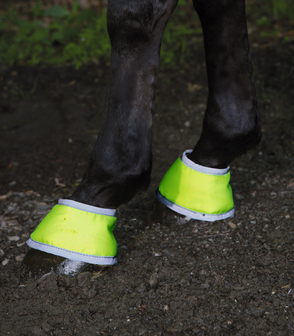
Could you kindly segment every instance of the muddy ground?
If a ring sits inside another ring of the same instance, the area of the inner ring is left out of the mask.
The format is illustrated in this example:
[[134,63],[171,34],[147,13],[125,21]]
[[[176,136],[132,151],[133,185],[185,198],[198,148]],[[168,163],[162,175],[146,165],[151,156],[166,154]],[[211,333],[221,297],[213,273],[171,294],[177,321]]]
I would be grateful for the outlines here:
[[53,272],[46,275],[22,276],[22,260],[28,249],[25,242],[29,235],[59,198],[70,194],[82,177],[92,147],[103,118],[109,68],[89,65],[77,70],[69,66],[45,68],[14,67],[10,69],[1,66],[0,75],[1,94],[0,108],[0,335],[7,335],[278,335],[294,335],[294,258],[293,254],[294,234],[294,124],[293,43],[283,43],[279,40],[261,45],[256,41],[252,43],[252,56],[263,126],[263,139],[258,147],[234,161],[231,168],[236,214],[233,218],[215,223],[192,221],[183,225],[175,225],[169,220],[153,215],[156,208],[155,190],[166,170],[185,149],[193,147],[200,134],[207,93],[203,51],[200,39],[189,64],[183,69],[159,72],[156,113],[154,117],[154,162],[152,184],[146,193],[137,197],[130,203],[119,208],[115,234],[118,244],[118,265],[83,273],[75,277],[59,275]]

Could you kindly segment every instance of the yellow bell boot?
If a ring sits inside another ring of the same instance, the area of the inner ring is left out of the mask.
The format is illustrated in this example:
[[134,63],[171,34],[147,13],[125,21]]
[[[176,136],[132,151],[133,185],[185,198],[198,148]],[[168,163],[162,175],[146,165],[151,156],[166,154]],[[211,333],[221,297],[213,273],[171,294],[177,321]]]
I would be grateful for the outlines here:
[[102,265],[112,265],[116,263],[117,244],[113,234],[116,219],[115,214],[116,210],[101,208],[66,199],[60,199],[58,202],[42,221],[31,235],[27,242],[27,245],[38,250],[73,260]]
[[181,157],[177,159],[167,172],[161,182],[157,191],[157,198],[170,209],[176,212],[194,219],[206,221],[214,221],[224,219],[234,215],[235,210],[234,205],[232,191],[230,184],[230,176],[229,167],[222,169],[210,168],[199,165],[190,160],[187,156],[193,150],[186,150]]

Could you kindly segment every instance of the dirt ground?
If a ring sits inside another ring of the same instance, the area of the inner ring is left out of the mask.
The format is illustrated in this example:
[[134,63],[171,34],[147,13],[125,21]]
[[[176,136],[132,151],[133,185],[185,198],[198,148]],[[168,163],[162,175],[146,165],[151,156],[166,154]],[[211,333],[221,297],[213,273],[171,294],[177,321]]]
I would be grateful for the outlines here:
[[103,118],[109,69],[90,65],[77,70],[70,67],[35,68],[19,67],[0,69],[0,209],[0,335],[239,335],[294,335],[294,258],[293,254],[294,234],[294,82],[294,44],[277,41],[261,45],[252,38],[252,56],[263,126],[263,139],[259,146],[233,162],[231,169],[236,215],[230,219],[213,223],[194,221],[175,226],[170,218],[159,216],[154,193],[166,170],[185,149],[193,147],[200,134],[207,93],[204,58],[201,38],[193,53],[193,59],[184,69],[160,72],[157,94],[157,106],[154,118],[154,162],[152,184],[146,193],[137,197],[130,203],[119,208],[115,234],[118,244],[118,262],[116,266],[83,272],[73,277],[52,272],[28,276],[22,272],[22,261],[28,249],[25,242],[29,235],[59,198],[70,194],[80,180]]

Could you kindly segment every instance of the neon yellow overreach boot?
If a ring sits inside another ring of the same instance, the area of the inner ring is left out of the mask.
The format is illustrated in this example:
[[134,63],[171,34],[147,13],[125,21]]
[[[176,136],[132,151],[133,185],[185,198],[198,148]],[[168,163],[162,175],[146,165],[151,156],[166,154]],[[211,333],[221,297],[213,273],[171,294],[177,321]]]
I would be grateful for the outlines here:
[[102,208],[91,206],[75,201],[64,199],[60,199],[58,202],[42,221],[31,235],[26,244],[32,248],[73,260],[81,261],[93,264],[106,265],[112,265],[116,263],[117,244],[113,234],[116,219],[115,214],[116,210]]
[[174,211],[194,219],[206,221],[214,221],[224,219],[231,216],[235,213],[231,186],[230,185],[230,176],[229,167],[224,169],[209,168],[196,164],[187,157],[193,150],[186,150],[181,157],[177,159],[167,172],[161,182],[157,191],[157,196],[159,200],[169,208]]

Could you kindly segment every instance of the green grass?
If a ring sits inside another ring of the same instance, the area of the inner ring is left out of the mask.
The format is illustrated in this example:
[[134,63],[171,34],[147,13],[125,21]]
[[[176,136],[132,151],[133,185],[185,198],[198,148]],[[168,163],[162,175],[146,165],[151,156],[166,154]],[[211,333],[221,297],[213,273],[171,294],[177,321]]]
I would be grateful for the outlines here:
[[293,0],[269,0],[268,9],[269,15],[270,15],[277,20],[288,20],[292,22],[294,22],[294,4]]
[[[43,65],[72,64],[77,68],[91,62],[109,64],[111,48],[107,32],[106,15],[106,9],[99,11],[91,9],[80,9],[77,1],[73,3],[71,10],[62,6],[55,6],[42,11],[42,4],[40,0],[28,14],[26,19],[22,18],[14,8],[10,8],[7,12],[0,13],[0,63],[10,66],[17,65]],[[188,62],[191,51],[191,45],[195,45],[194,41],[197,35],[201,34],[201,27],[197,16],[190,0],[180,0],[175,12],[171,18],[164,33],[161,51],[161,65],[166,68],[179,67]],[[294,23],[294,0],[247,0],[247,12],[250,20],[255,22],[261,29],[260,34],[265,38],[277,36],[280,28],[274,27],[276,22],[282,22],[283,24]]]
[[[22,19],[16,10],[11,8],[5,13],[0,13],[0,62],[9,66],[22,64],[34,66],[40,64],[63,64],[72,63],[77,68],[86,63],[92,62],[109,63],[111,49],[107,32],[106,15],[106,9],[99,12],[92,9],[79,9],[78,2],[75,2],[70,10],[62,6],[55,6],[43,11],[40,0],[31,11],[28,19]],[[172,67],[184,62],[188,53],[187,46],[187,41],[201,31],[199,23],[195,20],[189,19],[191,15],[191,3],[187,0],[180,0],[178,8],[168,24],[164,35],[161,53],[161,63],[166,67]]]
[[264,26],[264,27],[273,25],[273,22],[280,22],[284,24],[294,24],[294,0],[246,0],[247,8],[247,12],[252,21],[254,21],[260,26]]
[[[106,10],[99,14],[92,10],[86,9],[79,12],[77,3],[74,4],[71,11],[61,6],[52,7],[45,11],[42,10],[39,2],[30,14],[30,20],[23,20],[13,8],[9,9],[4,17],[3,13],[0,17],[0,62],[11,66],[15,64],[21,64],[36,65],[41,63],[50,64],[74,63],[77,68],[83,64],[92,60],[108,61],[110,53],[110,45],[107,33],[106,22]],[[48,26],[44,25],[44,16],[50,19]]]

